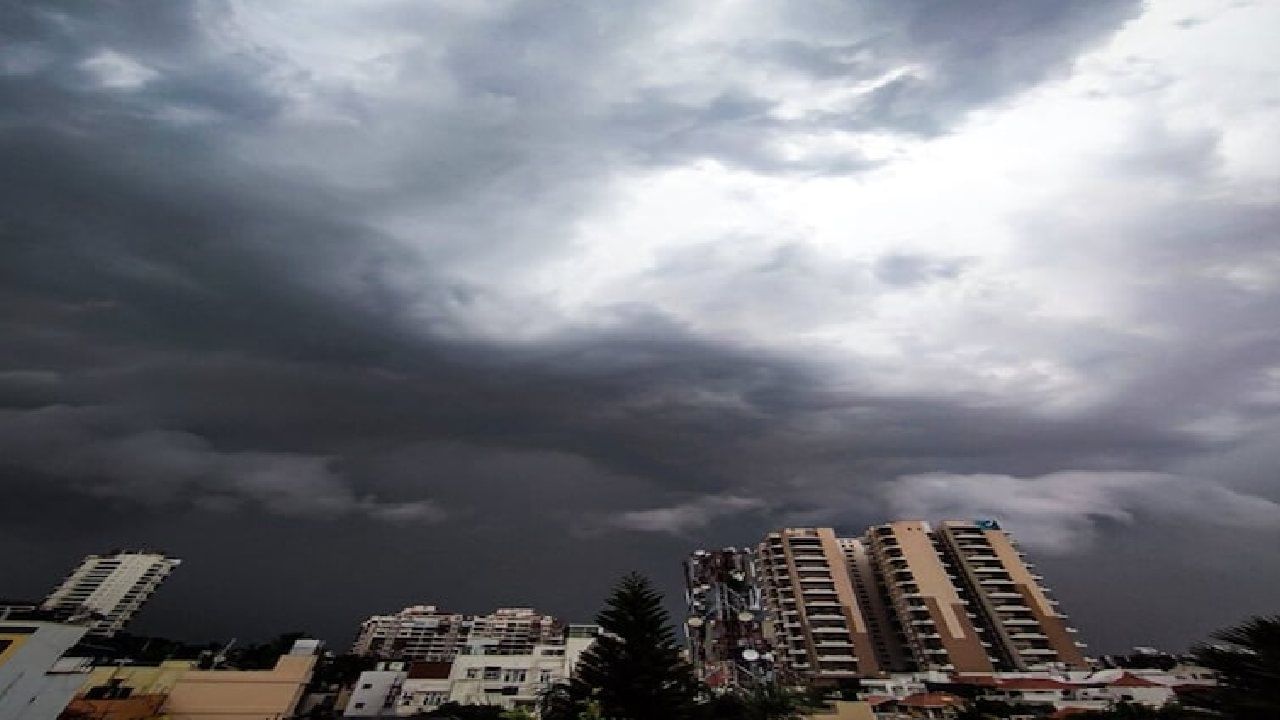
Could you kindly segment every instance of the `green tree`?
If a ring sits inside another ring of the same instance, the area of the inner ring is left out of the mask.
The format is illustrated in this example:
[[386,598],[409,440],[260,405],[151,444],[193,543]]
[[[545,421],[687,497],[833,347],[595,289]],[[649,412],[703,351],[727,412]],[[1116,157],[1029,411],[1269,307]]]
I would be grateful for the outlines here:
[[1280,615],[1255,617],[1238,625],[1217,631],[1212,637],[1216,643],[1197,645],[1192,652],[1199,664],[1216,671],[1219,675],[1217,687],[1187,699],[1187,704],[1213,711],[1233,720],[1274,720],[1280,717]]
[[690,666],[682,658],[668,614],[662,607],[662,597],[643,576],[632,572],[619,582],[596,620],[603,632],[582,656],[575,676],[561,699],[569,706],[559,710],[575,712],[579,716],[590,714],[593,703],[601,720],[683,720],[693,717],[697,703],[698,686]]

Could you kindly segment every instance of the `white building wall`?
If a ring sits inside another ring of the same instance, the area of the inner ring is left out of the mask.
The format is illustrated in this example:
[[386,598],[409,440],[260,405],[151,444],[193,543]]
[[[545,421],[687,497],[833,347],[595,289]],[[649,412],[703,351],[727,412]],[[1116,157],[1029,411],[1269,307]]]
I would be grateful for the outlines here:
[[87,630],[84,626],[32,621],[0,621],[0,639],[6,639],[5,647],[0,653],[0,717],[4,720],[55,720],[87,677],[90,667],[86,659],[62,659],[63,654],[80,640]]
[[357,681],[343,712],[343,717],[375,717],[392,714],[399,698],[401,688],[407,676],[404,670],[374,670],[362,672]]

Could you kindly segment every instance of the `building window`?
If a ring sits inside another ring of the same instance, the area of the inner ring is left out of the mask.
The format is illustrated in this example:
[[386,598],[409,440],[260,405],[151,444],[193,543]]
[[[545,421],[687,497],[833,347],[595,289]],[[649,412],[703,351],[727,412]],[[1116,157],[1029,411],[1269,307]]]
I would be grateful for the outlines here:
[[499,680],[501,676],[501,667],[486,667],[484,670],[483,679],[488,680]]
[[469,679],[476,679],[480,678],[480,674],[481,672],[480,668],[468,668],[465,676]]

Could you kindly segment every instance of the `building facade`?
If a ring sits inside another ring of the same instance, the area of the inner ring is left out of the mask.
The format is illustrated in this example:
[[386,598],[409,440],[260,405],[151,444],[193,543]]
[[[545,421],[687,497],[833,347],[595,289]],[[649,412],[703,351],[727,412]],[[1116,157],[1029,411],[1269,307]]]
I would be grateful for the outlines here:
[[912,669],[925,671],[940,670],[964,673],[991,673],[997,669],[986,629],[979,625],[977,615],[970,610],[970,601],[963,597],[952,567],[942,553],[928,523],[921,521],[898,521],[869,528],[866,536],[873,562],[881,577],[900,627]]
[[560,641],[564,627],[553,616],[541,614],[528,607],[499,608],[489,615],[466,615],[441,611],[435,605],[418,605],[405,608],[396,614],[372,616],[363,622],[352,650],[353,654],[384,659],[436,662],[449,662],[471,644],[489,645],[491,654],[527,654],[536,644],[552,644]]
[[768,535],[757,549],[757,566],[779,672],[787,678],[804,678],[810,681],[834,681],[881,674],[882,670],[878,662],[866,613],[853,586],[853,576],[838,538],[831,528],[787,528]]
[[1076,637],[1077,631],[1068,625],[1066,616],[1059,611],[1059,603],[1051,598],[1049,589],[1043,585],[1043,577],[1035,573],[1010,536],[993,521],[967,522],[950,521],[942,523],[936,535],[944,554],[950,561],[954,574],[971,599],[971,607],[988,633],[991,646],[999,652],[997,662],[1002,668],[1012,670],[1030,670],[1052,668],[1084,669],[1090,666]]
[[295,642],[290,651],[278,657],[273,668],[258,670],[217,669],[201,670],[194,661],[167,661],[155,666],[113,666],[94,669],[67,708],[85,716],[106,720],[258,720],[293,717],[318,662],[321,649],[318,640],[304,638]]
[[106,637],[114,636],[133,618],[160,585],[181,561],[158,552],[142,551],[120,551],[105,555],[91,555],[86,557],[43,602],[42,609],[63,614],[69,617],[89,617],[88,634]]
[[[753,571],[766,615],[760,624],[764,643],[772,648],[775,669],[783,678],[809,682],[830,682],[850,678],[873,678],[896,672],[932,672],[985,675],[1003,671],[1075,670],[1091,667],[1075,632],[1010,536],[993,521],[946,521],[935,528],[923,520],[901,520],[872,527],[859,537],[839,537],[831,528],[787,528],[769,534],[757,548]],[[690,624],[691,658],[704,676],[711,676],[723,661],[725,640],[734,635],[728,625],[711,632],[699,627],[716,615],[711,599],[716,587],[715,561],[709,553],[703,561],[686,563]]]
[[690,658],[702,682],[713,688],[746,687],[772,679],[774,656],[765,635],[761,588],[758,582],[754,553],[746,549],[727,548],[713,551],[697,550],[685,562],[686,603],[689,611],[685,626]]
[[537,716],[539,700],[545,691],[570,677],[582,654],[594,641],[600,629],[594,625],[569,625],[554,644],[537,644],[520,654],[498,652],[491,643],[478,643],[467,647],[448,663],[389,661],[381,663],[378,669],[361,674],[344,710],[344,717],[370,717],[411,716],[433,711],[446,703],[498,706],[508,710],[522,710]]

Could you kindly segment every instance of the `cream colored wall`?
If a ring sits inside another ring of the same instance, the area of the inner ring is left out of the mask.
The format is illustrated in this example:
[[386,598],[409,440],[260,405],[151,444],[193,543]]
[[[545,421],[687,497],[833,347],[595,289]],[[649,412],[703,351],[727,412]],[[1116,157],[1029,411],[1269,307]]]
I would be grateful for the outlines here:
[[305,685],[309,680],[317,658],[310,655],[283,655],[273,670],[253,671],[189,671],[172,688],[165,709],[170,720],[271,720],[287,717],[300,700]]
[[953,638],[966,638],[967,630],[954,609],[960,606],[961,599],[936,553],[925,523],[917,521],[897,521],[890,524],[921,595],[936,598],[942,616],[940,629],[944,630]]
[[1026,587],[1038,609],[1045,615],[1052,616],[1058,613],[1043,591],[1039,581],[1034,578],[1006,533],[1002,531],[986,529],[983,533],[992,548],[994,554],[1009,574],[1013,581]]

